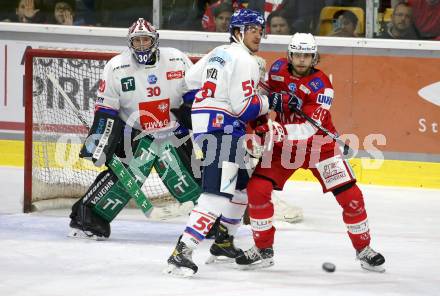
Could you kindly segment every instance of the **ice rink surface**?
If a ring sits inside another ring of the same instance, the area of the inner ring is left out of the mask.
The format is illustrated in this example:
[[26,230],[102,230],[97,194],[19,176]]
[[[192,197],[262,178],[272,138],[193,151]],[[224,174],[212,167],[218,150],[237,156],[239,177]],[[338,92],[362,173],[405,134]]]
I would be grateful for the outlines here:
[[[266,295],[288,296],[300,295],[440,295],[440,190],[429,190],[359,185],[363,191],[369,217],[372,239],[372,247],[383,254],[387,261],[385,265],[387,270],[384,274],[372,273],[361,270],[345,231],[339,206],[331,194],[323,195],[317,183],[290,182],[282,195],[288,201],[304,209],[304,221],[298,224],[276,223],[275,266],[264,270],[244,271],[231,264],[204,265],[211,241],[205,241],[195,253],[194,260],[199,266],[199,271],[193,278],[185,279],[171,277],[161,273],[179,235],[184,227],[185,217],[167,221],[150,221],[143,217],[139,210],[124,210],[119,218],[112,223],[112,234],[109,240],[100,242],[71,239],[65,236],[68,232],[68,211],[60,211],[26,214],[20,213],[22,194],[22,169],[0,168],[0,266],[0,295],[64,296],[121,295],[191,295],[253,296]],[[242,227],[238,232],[237,245],[244,248],[251,247],[252,239],[250,228]],[[336,272],[327,274],[320,268],[323,262],[336,263]]]

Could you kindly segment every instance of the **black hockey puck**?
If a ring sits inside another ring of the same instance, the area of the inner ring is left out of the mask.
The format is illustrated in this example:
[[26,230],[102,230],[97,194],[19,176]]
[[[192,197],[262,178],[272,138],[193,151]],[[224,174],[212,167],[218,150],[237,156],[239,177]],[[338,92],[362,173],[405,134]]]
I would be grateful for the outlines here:
[[336,267],[333,263],[327,262],[326,262],[322,264],[322,269],[326,271],[327,272],[334,272],[336,268]]

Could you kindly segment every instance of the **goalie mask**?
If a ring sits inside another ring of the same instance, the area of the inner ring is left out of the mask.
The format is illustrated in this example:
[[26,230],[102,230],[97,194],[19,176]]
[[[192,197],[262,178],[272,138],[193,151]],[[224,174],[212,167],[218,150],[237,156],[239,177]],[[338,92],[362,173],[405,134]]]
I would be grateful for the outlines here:
[[158,53],[159,35],[154,26],[150,23],[142,18],[140,18],[130,26],[128,34],[128,44],[131,51],[135,59],[141,64],[149,64],[156,53]]
[[288,59],[291,64],[292,55],[304,53],[308,54],[312,54],[312,66],[315,66],[318,62],[318,56],[317,45],[315,40],[312,34],[308,33],[295,33],[292,38],[288,46]]

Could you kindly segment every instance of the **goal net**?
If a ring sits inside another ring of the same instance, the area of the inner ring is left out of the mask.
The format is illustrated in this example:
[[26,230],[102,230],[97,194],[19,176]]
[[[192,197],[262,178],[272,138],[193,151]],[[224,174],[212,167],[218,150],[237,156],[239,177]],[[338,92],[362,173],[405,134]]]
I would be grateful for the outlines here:
[[[91,162],[78,157],[80,149],[88,132],[87,126],[91,126],[93,120],[94,104],[101,74],[107,61],[118,52],[94,52],[44,49],[31,49],[26,52],[25,77],[25,93],[26,99],[25,114],[25,191],[24,208],[25,212],[56,208],[64,208],[71,205],[84,194],[102,169],[96,168]],[[169,206],[173,199],[157,173],[153,170],[142,188],[145,193],[151,200],[155,206]],[[68,95],[71,102],[67,102],[62,92]],[[79,117],[86,119],[86,123],[82,122]],[[68,104],[74,104],[76,111]],[[81,116],[75,113],[79,111]]]

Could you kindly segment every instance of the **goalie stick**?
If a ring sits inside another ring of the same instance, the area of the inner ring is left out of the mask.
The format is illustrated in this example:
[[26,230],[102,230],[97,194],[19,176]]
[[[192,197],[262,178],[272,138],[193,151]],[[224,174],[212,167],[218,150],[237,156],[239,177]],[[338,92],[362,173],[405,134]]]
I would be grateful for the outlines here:
[[[139,208],[141,209],[145,216],[149,217],[152,211],[153,207],[151,202],[143,192],[135,179],[131,174],[131,170],[127,169],[116,155],[113,155],[111,160],[109,162],[109,166],[121,182],[124,188],[127,192],[135,201]],[[81,123],[89,129],[90,129],[90,125],[84,115],[80,112],[61,86],[56,79],[50,72],[45,74],[66,101],[70,107],[74,112]]]

